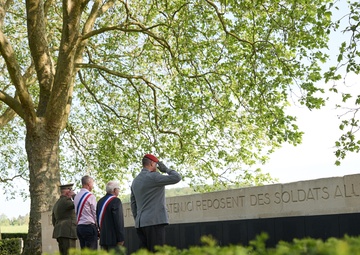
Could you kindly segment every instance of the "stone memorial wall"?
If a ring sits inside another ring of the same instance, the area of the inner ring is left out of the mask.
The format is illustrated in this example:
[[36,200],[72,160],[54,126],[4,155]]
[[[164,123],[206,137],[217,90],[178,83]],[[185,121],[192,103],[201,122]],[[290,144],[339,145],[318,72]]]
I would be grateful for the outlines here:
[[[360,218],[360,174],[339,177],[327,178],[282,184],[276,184],[254,187],[250,187],[231,190],[167,198],[166,203],[170,221],[168,238],[170,244],[180,247],[186,247],[194,240],[186,239],[190,236],[185,233],[189,230],[193,235],[198,231],[198,236],[209,233],[216,235],[220,238],[227,236],[223,243],[231,242],[236,243],[252,237],[244,237],[244,235],[254,235],[259,231],[277,231],[278,240],[286,230],[286,225],[293,224],[294,228],[288,230],[294,232],[292,236],[304,235],[311,236],[311,231],[317,231],[310,219],[309,223],[304,219],[308,216],[320,216],[313,221],[322,225],[322,219],[328,215],[335,218],[328,219],[324,224],[328,227],[329,222],[340,221],[345,222]],[[123,206],[128,248],[131,252],[136,249],[137,243],[134,228],[134,222],[129,203],[124,203]],[[43,221],[43,247],[45,252],[48,246],[53,250],[55,240],[51,240],[52,226],[48,219],[49,215],[45,213],[43,217],[48,220]],[[323,235],[342,235],[338,232],[354,231],[348,228],[335,227]],[[340,218],[335,215],[349,215],[354,218],[350,220],[345,217]],[[273,224],[284,225],[283,229],[276,229]],[[230,232],[234,232],[234,236],[241,236],[239,240],[233,238]],[[310,227],[301,226],[310,223]],[[300,231],[298,235],[293,231]],[[257,220],[262,220],[260,225]],[[280,221],[281,217],[285,220]]]
[[[171,223],[180,223],[203,222],[225,220],[233,220],[263,218],[297,216],[335,214],[360,212],[360,205],[359,201],[360,193],[360,174],[346,176],[312,180],[283,184],[277,184],[215,192],[208,193],[167,198],[166,203]],[[125,227],[135,226],[129,203],[124,203],[124,207]]]

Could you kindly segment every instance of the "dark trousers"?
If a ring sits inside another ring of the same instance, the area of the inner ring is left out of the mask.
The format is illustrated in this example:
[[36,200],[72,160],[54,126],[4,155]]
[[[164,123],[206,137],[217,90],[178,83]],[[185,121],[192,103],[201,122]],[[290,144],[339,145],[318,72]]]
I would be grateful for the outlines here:
[[167,226],[163,224],[161,225],[156,225],[152,226],[142,227],[136,229],[138,237],[140,241],[140,249],[144,248],[152,252],[154,252],[154,247],[157,245],[162,247],[165,243],[165,226]]
[[93,250],[97,250],[98,246],[98,232],[96,227],[94,224],[90,224],[88,225],[77,225],[77,234],[79,241],[81,249],[85,248],[85,247]]
[[60,254],[63,255],[68,255],[68,250],[71,248],[76,248],[76,239],[72,239],[63,237],[58,237],[60,238],[57,238],[58,245]]

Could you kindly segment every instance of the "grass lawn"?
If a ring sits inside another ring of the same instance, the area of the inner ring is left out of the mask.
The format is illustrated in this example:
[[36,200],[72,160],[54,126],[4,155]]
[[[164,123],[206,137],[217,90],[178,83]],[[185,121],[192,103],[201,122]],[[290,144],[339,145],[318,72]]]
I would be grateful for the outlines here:
[[27,233],[28,231],[28,225],[22,225],[20,226],[0,226],[0,229],[1,233]]

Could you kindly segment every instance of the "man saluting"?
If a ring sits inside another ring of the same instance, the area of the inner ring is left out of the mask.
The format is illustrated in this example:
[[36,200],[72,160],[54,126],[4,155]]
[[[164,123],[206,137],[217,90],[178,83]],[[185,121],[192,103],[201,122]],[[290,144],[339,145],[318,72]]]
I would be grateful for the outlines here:
[[52,223],[54,227],[53,233],[52,237],[56,239],[58,243],[59,250],[61,255],[67,255],[70,248],[75,248],[77,236],[76,231],[76,217],[74,208],[74,204],[72,198],[75,194],[73,190],[72,191],[73,184],[60,185],[61,196],[55,204],[52,211]]
[[[145,248],[153,252],[155,244],[161,246],[165,244],[165,226],[169,224],[165,201],[165,186],[178,183],[181,179],[181,176],[174,170],[168,168],[152,154],[146,154],[142,160],[142,170],[132,182],[131,191],[131,209],[135,222],[135,226],[140,243],[140,248]],[[156,171],[157,166],[161,172],[166,174],[162,174]]]

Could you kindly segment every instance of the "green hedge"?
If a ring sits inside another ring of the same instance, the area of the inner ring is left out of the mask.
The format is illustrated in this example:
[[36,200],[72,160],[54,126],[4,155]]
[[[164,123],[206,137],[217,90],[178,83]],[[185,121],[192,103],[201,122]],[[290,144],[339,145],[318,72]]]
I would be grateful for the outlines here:
[[26,240],[28,234],[26,233],[2,233],[1,235],[2,239],[15,238],[23,238],[21,239]]
[[[307,238],[301,239],[295,239],[291,242],[279,242],[275,248],[267,248],[265,243],[268,238],[266,234],[261,234],[247,246],[236,245],[220,246],[210,237],[202,237],[203,246],[196,246],[181,250],[169,246],[159,247],[155,253],[149,252],[145,250],[140,250],[130,255],[150,255],[154,254],[159,255],[360,255],[360,237],[352,237],[346,236],[340,239],[330,238],[325,241],[318,239]],[[75,249],[70,251],[70,255],[115,255],[115,253],[108,253],[104,251],[76,250]]]
[[0,254],[3,255],[20,255],[21,253],[22,239],[20,238],[10,238],[8,239],[1,239],[0,242]]

